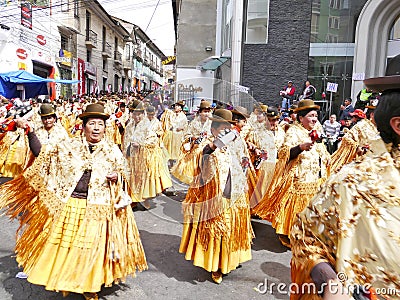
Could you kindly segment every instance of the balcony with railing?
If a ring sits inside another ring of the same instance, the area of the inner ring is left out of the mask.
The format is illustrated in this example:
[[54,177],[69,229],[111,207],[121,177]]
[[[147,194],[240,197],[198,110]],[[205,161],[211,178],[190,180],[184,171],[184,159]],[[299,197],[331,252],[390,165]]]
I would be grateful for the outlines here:
[[126,56],[125,59],[124,59],[122,64],[124,69],[127,70],[131,70],[132,68],[133,61],[133,57],[131,56]]
[[107,42],[103,42],[102,52],[102,56],[106,58],[110,58],[112,55],[112,46]]
[[97,46],[97,33],[96,33],[92,30],[87,30],[86,35],[86,39],[85,43],[87,48],[96,48]]
[[122,64],[122,53],[116,50],[115,52],[114,50],[114,62],[118,64]]

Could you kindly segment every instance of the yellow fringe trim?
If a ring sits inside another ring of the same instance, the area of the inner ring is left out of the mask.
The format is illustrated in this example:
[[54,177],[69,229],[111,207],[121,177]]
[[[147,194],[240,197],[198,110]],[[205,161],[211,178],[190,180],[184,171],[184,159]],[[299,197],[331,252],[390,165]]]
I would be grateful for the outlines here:
[[355,159],[357,151],[358,145],[354,140],[344,137],[346,138],[343,138],[340,146],[338,150],[333,153],[331,157],[331,170],[336,173],[338,171],[345,165],[349,163]]

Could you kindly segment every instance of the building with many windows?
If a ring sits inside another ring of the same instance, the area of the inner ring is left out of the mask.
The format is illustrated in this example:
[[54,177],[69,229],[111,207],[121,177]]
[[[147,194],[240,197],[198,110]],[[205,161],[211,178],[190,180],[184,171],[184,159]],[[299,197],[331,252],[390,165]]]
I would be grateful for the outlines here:
[[[395,57],[400,54],[399,26],[400,0],[309,0],[305,1],[273,0],[228,0],[206,1],[211,7],[207,11],[203,11],[204,4],[200,5],[189,0],[176,0],[177,7],[176,11],[177,45],[177,68],[188,67],[204,71],[204,61],[217,59],[220,63],[213,63],[212,76],[233,82],[249,88],[255,99],[270,104],[280,103],[279,91],[284,87],[288,80],[294,80],[298,94],[302,92],[304,81],[309,80],[317,89],[316,99],[321,100],[329,82],[338,84],[338,91],[332,94],[333,110],[337,110],[343,98],[351,96],[354,100],[363,86],[362,80],[366,78],[385,75],[386,65]],[[213,40],[204,34],[193,36],[190,41],[184,30],[194,10],[197,14],[194,23],[204,29],[207,24],[213,24],[208,33],[216,33]],[[213,41],[207,58],[188,54],[190,48],[178,47],[183,44],[195,45],[199,51]],[[190,62],[182,62],[181,56],[192,58]]]
[[7,1],[1,5],[0,16],[0,72],[14,71],[22,69],[45,78],[66,79],[76,79],[81,82],[74,86],[58,84],[50,91],[53,98],[61,94],[69,97],[73,94],[84,94],[97,93],[102,90],[112,92],[130,91],[134,89],[153,89],[163,84],[162,60],[164,55],[139,27],[131,23],[116,18],[109,15],[97,0],[88,1],[68,0],[42,0],[20,4],[20,1]]

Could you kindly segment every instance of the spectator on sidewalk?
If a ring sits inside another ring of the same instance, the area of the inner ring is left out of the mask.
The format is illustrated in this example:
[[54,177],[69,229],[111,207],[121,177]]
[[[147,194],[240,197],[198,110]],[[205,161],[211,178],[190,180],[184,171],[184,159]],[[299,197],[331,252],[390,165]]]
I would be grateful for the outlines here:
[[295,90],[296,90],[293,84],[293,81],[290,80],[284,88],[284,89],[280,91],[280,95],[282,96],[282,103],[281,110],[289,110],[294,99]]
[[326,144],[328,152],[331,154],[336,151],[337,147],[337,139],[340,133],[340,129],[341,127],[340,123],[336,121],[336,115],[332,114],[329,119],[330,120],[326,120],[323,124],[323,127],[325,134],[327,138]]
[[[345,99],[343,105],[341,105],[340,110],[341,110],[340,115],[340,121],[345,120],[345,118],[350,116],[350,113],[354,112],[355,109],[354,108],[352,104],[352,99],[349,97]],[[341,122],[342,124],[343,126],[343,122]]]
[[305,99],[309,99],[314,100],[315,98],[316,89],[315,88],[313,85],[312,86],[309,80],[305,81],[302,94],[300,97],[301,99],[299,100]]

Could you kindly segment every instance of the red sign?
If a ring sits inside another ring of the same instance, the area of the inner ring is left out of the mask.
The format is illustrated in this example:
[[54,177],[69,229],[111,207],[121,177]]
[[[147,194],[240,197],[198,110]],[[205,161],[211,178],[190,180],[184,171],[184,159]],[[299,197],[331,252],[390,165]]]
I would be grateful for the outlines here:
[[41,45],[45,45],[47,41],[46,42],[46,38],[42,35],[37,35],[37,42]]
[[26,50],[21,48],[20,48],[16,50],[16,54],[18,58],[22,59],[26,59],[28,56],[28,54]]
[[78,84],[78,95],[86,94],[85,93],[85,78],[84,74],[85,68],[85,63],[82,59],[78,58],[78,80],[80,80],[80,82]]
[[32,29],[32,8],[31,3],[27,2],[23,2],[25,3],[21,3],[21,24],[26,27],[30,29]]

